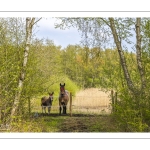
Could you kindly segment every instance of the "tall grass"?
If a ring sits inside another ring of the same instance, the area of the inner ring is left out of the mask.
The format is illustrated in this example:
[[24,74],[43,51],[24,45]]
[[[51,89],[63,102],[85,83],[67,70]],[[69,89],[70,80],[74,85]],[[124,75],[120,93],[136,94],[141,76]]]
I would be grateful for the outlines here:
[[97,88],[87,88],[89,89],[82,90],[76,93],[76,94],[73,99],[73,106],[75,110],[76,108],[76,111],[87,112],[85,111],[89,112],[98,113],[102,112],[105,113],[110,113],[111,109],[110,111],[110,101],[111,103],[110,98],[111,100],[110,95],[110,91],[106,93],[107,92],[104,92]]

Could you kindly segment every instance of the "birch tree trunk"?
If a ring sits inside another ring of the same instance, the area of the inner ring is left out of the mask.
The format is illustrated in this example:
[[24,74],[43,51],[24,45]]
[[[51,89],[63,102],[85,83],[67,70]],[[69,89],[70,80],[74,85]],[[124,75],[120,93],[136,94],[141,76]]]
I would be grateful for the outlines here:
[[143,91],[141,90],[145,89],[146,85],[145,77],[145,73],[142,65],[141,50],[142,52],[141,47],[141,32],[140,28],[141,22],[141,18],[137,18],[136,21],[136,26],[135,24],[136,30],[136,48],[137,60],[137,64],[140,76],[141,82],[141,87],[140,91]]
[[134,93],[136,93],[136,90],[131,79],[127,66],[126,61],[122,48],[121,41],[119,39],[116,29],[114,21],[114,18],[109,18],[110,23],[110,27],[113,35],[116,46],[119,54],[121,65],[123,69],[124,74],[127,84],[127,85],[131,92],[132,91]]
[[110,27],[113,34],[114,40],[116,44],[120,58],[121,63],[124,73],[125,78],[127,82],[128,87],[132,92],[136,93],[138,89],[138,91],[143,91],[144,88],[145,90],[146,85],[145,74],[144,69],[142,64],[142,60],[141,51],[142,51],[141,44],[141,32],[140,28],[141,24],[141,18],[136,18],[136,25],[135,23],[136,31],[136,52],[137,58],[136,56],[137,62],[137,64],[140,76],[141,81],[141,85],[140,89],[139,89],[135,87],[134,86],[129,74],[128,69],[126,63],[125,57],[122,49],[121,42],[119,39],[116,29],[114,21],[114,18],[109,18],[110,23]]
[[26,47],[25,45],[24,57],[21,71],[18,84],[18,90],[16,94],[15,99],[13,103],[12,109],[11,111],[10,122],[12,122],[13,118],[13,117],[15,114],[18,107],[18,105],[19,103],[22,90],[25,77],[25,73],[28,59],[29,49],[31,41],[32,31],[33,26],[35,23],[35,18],[28,18],[30,17],[26,18],[26,45],[25,43]]

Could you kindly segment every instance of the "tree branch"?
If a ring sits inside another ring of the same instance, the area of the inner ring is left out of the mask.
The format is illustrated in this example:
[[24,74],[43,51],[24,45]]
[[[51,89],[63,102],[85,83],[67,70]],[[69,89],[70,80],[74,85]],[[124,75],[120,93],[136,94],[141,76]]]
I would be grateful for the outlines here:
[[103,18],[99,18],[104,22],[110,27],[110,24]]
[[42,17],[38,19],[38,20],[34,22],[32,26],[42,19]]

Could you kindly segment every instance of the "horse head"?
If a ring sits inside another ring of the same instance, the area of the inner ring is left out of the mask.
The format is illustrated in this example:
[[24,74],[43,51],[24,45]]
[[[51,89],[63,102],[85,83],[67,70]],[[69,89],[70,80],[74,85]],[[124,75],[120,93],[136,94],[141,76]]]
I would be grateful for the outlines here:
[[62,85],[60,82],[60,92],[61,96],[64,96],[65,92],[65,83]]
[[54,92],[50,93],[49,94],[49,99],[52,103],[53,99],[53,96]]

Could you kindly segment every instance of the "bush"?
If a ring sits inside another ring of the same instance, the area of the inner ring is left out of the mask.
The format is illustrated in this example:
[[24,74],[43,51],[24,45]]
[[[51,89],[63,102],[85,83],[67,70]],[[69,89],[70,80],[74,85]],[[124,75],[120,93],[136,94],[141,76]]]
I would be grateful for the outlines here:
[[113,114],[115,118],[118,123],[118,126],[122,128],[125,132],[143,132],[148,131],[149,126],[148,125],[148,117],[150,116],[150,112],[148,108],[147,106],[146,108],[146,100],[143,100],[143,97],[138,96],[138,97],[133,96],[129,91],[124,89],[118,94],[118,98],[120,99],[116,105],[114,106],[116,111]]

